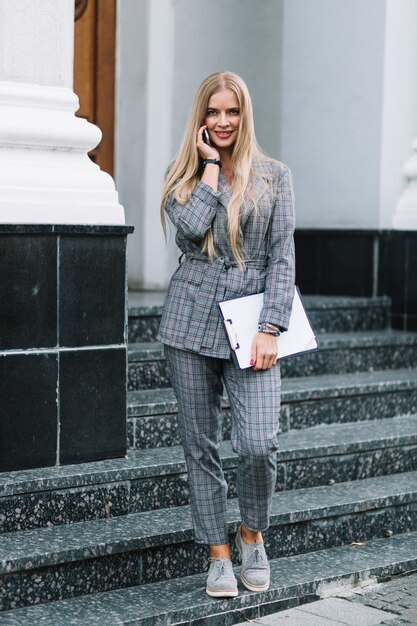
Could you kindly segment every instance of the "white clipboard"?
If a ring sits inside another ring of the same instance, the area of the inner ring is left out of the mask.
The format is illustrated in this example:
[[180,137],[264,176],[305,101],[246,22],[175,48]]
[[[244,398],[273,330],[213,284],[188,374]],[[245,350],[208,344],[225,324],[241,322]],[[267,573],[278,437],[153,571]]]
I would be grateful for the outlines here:
[[[223,319],[230,345],[241,370],[250,367],[252,341],[258,330],[259,317],[263,306],[264,294],[259,293],[252,295],[220,302],[219,306]],[[318,348],[315,336],[302,303],[298,288],[295,287],[292,309],[288,330],[278,337],[278,360],[297,354],[314,350]]]

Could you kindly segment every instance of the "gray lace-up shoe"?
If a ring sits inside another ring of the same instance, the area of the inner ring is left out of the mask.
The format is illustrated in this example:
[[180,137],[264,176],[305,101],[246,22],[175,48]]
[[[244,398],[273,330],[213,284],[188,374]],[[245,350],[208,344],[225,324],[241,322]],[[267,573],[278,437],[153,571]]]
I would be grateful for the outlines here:
[[242,565],[240,575],[242,582],[246,588],[252,591],[264,591],[268,589],[270,584],[270,568],[264,546],[264,543],[258,543],[248,544],[243,541],[241,534],[241,527],[239,529],[235,539],[236,546],[239,552],[242,561]]
[[237,581],[233,571],[232,564],[230,560],[226,558],[216,558],[210,557],[208,560],[210,563],[206,586],[206,591],[208,595],[215,597],[234,597],[238,595]]

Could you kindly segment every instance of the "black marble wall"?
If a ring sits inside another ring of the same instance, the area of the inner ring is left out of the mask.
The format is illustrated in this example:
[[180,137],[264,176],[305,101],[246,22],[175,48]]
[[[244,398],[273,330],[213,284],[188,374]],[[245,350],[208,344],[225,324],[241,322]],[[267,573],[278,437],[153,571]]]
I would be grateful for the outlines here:
[[395,329],[417,330],[417,231],[377,230],[309,230],[297,229],[296,235],[297,283],[304,294],[367,296],[388,295],[392,300],[392,324]]
[[127,234],[134,230],[128,226],[19,225],[0,225],[0,471],[74,463],[123,456],[126,452],[126,423],[127,307],[126,254]]

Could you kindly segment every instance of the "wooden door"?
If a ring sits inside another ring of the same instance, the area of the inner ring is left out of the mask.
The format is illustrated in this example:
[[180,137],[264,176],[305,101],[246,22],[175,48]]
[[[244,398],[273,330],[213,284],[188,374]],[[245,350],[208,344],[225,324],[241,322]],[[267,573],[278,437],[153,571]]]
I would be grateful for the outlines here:
[[102,170],[113,176],[114,147],[115,40],[116,6],[116,0],[75,0],[74,89],[80,101],[80,106],[77,115],[85,118],[99,127],[103,133],[103,137],[99,145],[89,153],[92,160],[98,164]]

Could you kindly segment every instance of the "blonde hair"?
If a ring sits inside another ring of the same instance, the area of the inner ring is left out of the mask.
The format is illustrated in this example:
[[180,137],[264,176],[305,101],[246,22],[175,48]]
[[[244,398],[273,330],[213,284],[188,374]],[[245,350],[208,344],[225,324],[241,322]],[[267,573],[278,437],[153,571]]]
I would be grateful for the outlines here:
[[[239,267],[243,268],[245,263],[244,251],[240,241],[240,217],[241,209],[245,204],[245,191],[257,210],[257,199],[254,194],[254,167],[273,160],[262,151],[257,142],[254,129],[252,101],[247,87],[241,76],[229,71],[212,73],[200,84],[194,99],[185,131],[179,150],[169,168],[162,191],[161,208],[161,221],[166,235],[165,205],[169,194],[173,194],[177,202],[186,205],[201,175],[199,156],[196,145],[197,133],[206,114],[209,101],[212,95],[228,88],[236,94],[240,110],[240,124],[231,159],[234,178],[233,183],[233,192],[227,207],[228,229],[230,244],[234,259]],[[217,256],[214,245],[212,227],[205,236],[201,249],[213,261]]]

